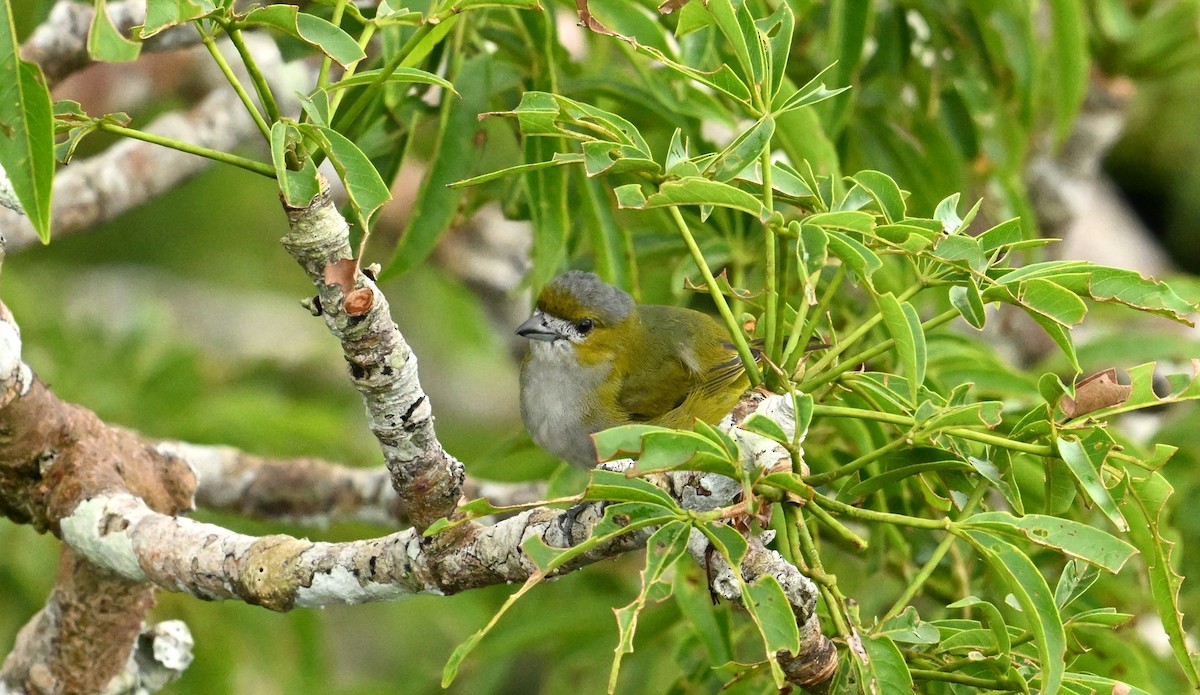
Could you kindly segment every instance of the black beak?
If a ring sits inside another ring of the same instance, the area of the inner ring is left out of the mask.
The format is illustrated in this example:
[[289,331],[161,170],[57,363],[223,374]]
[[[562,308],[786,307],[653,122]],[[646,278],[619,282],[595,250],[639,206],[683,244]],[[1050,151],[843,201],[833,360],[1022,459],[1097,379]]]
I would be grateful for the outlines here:
[[550,328],[545,321],[543,314],[539,312],[533,315],[519,326],[515,333],[519,336],[533,340],[537,340],[549,342],[553,341],[562,337],[559,333]]

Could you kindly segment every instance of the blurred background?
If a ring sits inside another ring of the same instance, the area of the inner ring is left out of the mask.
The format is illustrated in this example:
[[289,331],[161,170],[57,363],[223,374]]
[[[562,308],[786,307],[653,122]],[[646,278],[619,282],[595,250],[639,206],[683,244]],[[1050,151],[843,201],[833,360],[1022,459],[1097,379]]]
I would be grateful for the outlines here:
[[[92,409],[103,419],[157,437],[226,444],[267,456],[314,456],[365,467],[382,464],[376,444],[365,427],[360,400],[345,378],[339,347],[298,302],[312,293],[307,280],[277,243],[287,228],[273,181],[232,168],[215,166],[179,188],[93,230],[8,256],[0,292],[22,327],[26,360],[60,397]],[[277,614],[231,602],[212,604],[162,593],[155,619],[185,619],[196,639],[195,663],[167,693],[439,693],[440,669],[454,647],[484,624],[512,589],[496,587],[459,596]],[[1200,54],[1184,49],[1169,70],[1125,70],[1087,114],[1118,123],[1112,150],[1097,152],[1102,169],[1087,176],[1105,186],[1098,198],[1114,209],[1068,237],[1067,253],[1092,254],[1173,280],[1184,296],[1195,296],[1200,268]],[[442,442],[477,476],[513,480],[570,475],[542,454],[521,447],[511,336],[450,265],[455,253],[446,251],[383,285],[398,324],[420,359],[421,381],[431,397]],[[627,604],[637,593],[639,558],[631,557],[594,566],[551,583],[517,606],[469,659],[451,691],[476,693],[599,692],[605,684],[617,633],[610,607]],[[186,62],[160,55],[143,65],[87,73],[60,86],[54,95],[94,104],[88,112],[129,111],[137,123],[187,102],[196,88]],[[7,652],[17,631],[42,604],[54,580],[58,542],[24,527],[0,521],[0,652]],[[1200,357],[1193,334],[1161,325],[1147,333],[1105,323],[1105,311],[1090,313],[1080,354],[1086,369]],[[626,658],[620,681],[622,692],[665,692],[677,678],[688,647],[674,628],[679,607],[666,601],[643,614],[636,653]],[[1155,439],[1181,448],[1166,472],[1177,488],[1176,502],[1200,496],[1200,431],[1190,410],[1178,409],[1157,415]],[[1185,613],[1200,615],[1200,516],[1184,513],[1172,517],[1180,533]],[[200,512],[195,515],[249,533],[289,532],[322,541],[361,538],[390,531],[360,524],[301,530]],[[836,144],[848,171],[870,165],[894,175],[905,189],[915,184],[875,155],[867,133],[848,131]],[[50,0],[15,1],[18,35],[26,35],[50,12]],[[1151,660],[1130,659],[1130,676],[1174,687]],[[921,207],[963,187],[976,181],[953,177],[921,195]],[[398,189],[394,228],[379,235],[395,239],[412,197]],[[1060,358],[1047,354],[1030,357],[1032,371],[1066,368]],[[1095,3],[1145,14],[1154,3]],[[400,187],[415,188],[423,172],[417,167],[402,174]],[[1104,71],[1104,43],[1094,42],[1096,71]],[[79,156],[102,150],[108,141],[96,136]],[[571,25],[571,5],[547,3]],[[391,249],[379,244],[368,259],[386,261]],[[877,3],[880,17],[906,3]],[[528,229],[519,226],[505,232],[520,241]],[[1178,3],[1156,3],[1164,13]]]

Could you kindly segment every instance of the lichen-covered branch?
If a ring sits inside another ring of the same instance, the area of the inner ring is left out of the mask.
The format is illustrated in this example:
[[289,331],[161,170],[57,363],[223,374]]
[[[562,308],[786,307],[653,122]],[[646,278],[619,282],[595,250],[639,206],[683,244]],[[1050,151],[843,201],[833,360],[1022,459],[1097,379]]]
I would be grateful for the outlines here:
[[[196,505],[201,508],[234,512],[250,518],[269,519],[299,524],[321,526],[340,521],[357,521],[387,526],[408,524],[406,509],[391,486],[390,473],[383,467],[356,467],[337,464],[314,458],[275,459],[254,455],[229,446],[200,445],[175,441],[162,441],[153,445],[157,452],[183,459],[197,475]],[[537,483],[501,483],[467,478],[464,484],[464,498],[486,497],[495,507],[528,504],[544,498],[544,485]]]
[[380,444],[397,493],[408,510],[411,521],[421,531],[439,518],[452,516],[460,498],[465,475],[463,465],[444,450],[434,431],[432,407],[418,380],[416,357],[391,318],[387,299],[352,258],[347,223],[337,211],[326,187],[308,207],[287,209],[291,231],[281,240],[286,250],[301,264],[318,291],[313,307],[324,316],[327,326],[343,347],[351,380],[364,399],[370,428]]

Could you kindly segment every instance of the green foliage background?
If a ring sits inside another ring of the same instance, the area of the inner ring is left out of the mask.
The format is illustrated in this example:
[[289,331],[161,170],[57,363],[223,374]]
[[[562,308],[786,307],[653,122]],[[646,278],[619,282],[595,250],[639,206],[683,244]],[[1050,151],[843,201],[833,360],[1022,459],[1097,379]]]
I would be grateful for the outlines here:
[[[625,282],[635,266],[644,300],[708,303],[678,290],[693,268],[665,214],[623,212],[606,219],[607,194],[575,171],[506,177],[463,190],[440,185],[549,155],[564,142],[518,139],[514,120],[493,118],[478,126],[473,113],[515,109],[526,90],[549,90],[620,113],[642,131],[659,159],[679,127],[700,147],[709,140],[700,119],[748,125],[705,90],[686,87],[618,39],[584,35],[590,52],[585,60],[571,59],[554,24],[535,11],[478,10],[422,64],[431,71],[443,65],[462,97],[431,106],[397,90],[354,139],[385,173],[398,164],[397,152],[435,161],[427,214],[413,218],[397,253],[380,245],[371,250],[387,267],[396,320],[417,351],[445,446],[480,472],[517,479],[545,472],[544,458],[507,469],[494,453],[520,428],[510,415],[470,421],[450,415],[467,382],[513,399],[516,371],[469,293],[421,261],[455,216],[443,213],[500,199],[513,216],[534,218],[540,238],[533,272],[542,281],[567,264],[592,265]],[[1033,220],[1022,174],[1031,152],[1045,139],[1066,134],[1082,96],[1089,64],[1138,79],[1150,104],[1200,83],[1195,2],[1125,3],[1109,0],[1049,2],[1050,38],[1022,3],[838,1],[826,3],[795,2],[797,42],[786,78],[799,86],[836,60],[828,86],[854,85],[852,91],[780,119],[776,144],[788,157],[834,177],[872,168],[888,173],[909,193],[908,209],[926,217],[950,193],[987,196],[981,216],[994,222],[1016,215]],[[310,289],[276,242],[285,229],[273,182],[227,166],[97,230],[13,257],[4,264],[3,296],[22,326],[27,360],[60,396],[94,409],[101,417],[158,436],[228,444],[269,455],[317,455],[354,464],[379,465],[356,396],[342,379],[335,345],[293,363],[236,359],[169,326],[190,320],[149,296],[136,298],[107,319],[82,314],[78,294],[95,272],[120,279],[133,266],[154,268],[165,287],[175,278],[233,291],[302,298]],[[512,589],[499,587],[460,596],[278,615],[236,604],[205,604],[164,594],[156,618],[184,617],[197,639],[197,662],[169,692],[436,693],[442,665],[454,647],[484,623]],[[477,693],[603,691],[618,634],[609,608],[626,604],[638,592],[637,557],[589,568],[540,588],[516,607],[465,663],[453,691]],[[639,625],[637,650],[623,661],[620,692],[665,692],[689,669],[705,670],[695,623],[745,639],[750,623],[734,610],[669,601],[651,606]],[[1118,163],[1159,171],[1170,230],[1195,225],[1196,159],[1174,159],[1196,143],[1181,103],[1172,130],[1160,128],[1147,105],[1134,113],[1138,130],[1116,151]],[[6,523],[0,527],[0,645],[7,646],[53,585],[55,541]],[[946,385],[992,377],[990,396],[1035,399],[1042,372],[1071,373],[1062,356],[1020,369],[984,344],[953,332],[930,340],[931,375]],[[1195,344],[1157,323],[1130,332],[1127,312],[1098,310],[1087,321],[1100,334],[1078,349],[1083,371],[1195,356]],[[1187,683],[1169,653],[1155,652],[1127,626],[1123,632],[1087,631],[1093,651],[1076,665],[1160,693],[1182,692]],[[882,613],[906,583],[885,564],[877,542],[865,556],[831,549],[826,561],[864,617]],[[730,267],[734,284],[754,286],[759,263],[744,219],[718,211],[710,223],[723,233],[696,232],[710,265]],[[1196,493],[1200,447],[1191,404],[1163,412],[1166,425],[1154,440],[1182,447],[1165,472],[1184,501]],[[1134,562],[1117,577],[1103,577],[1085,600],[1137,614],[1154,633],[1154,610]],[[674,47],[655,26],[653,7],[610,0],[590,7],[605,25],[667,52]],[[594,196],[565,236],[567,217],[523,190],[552,191],[557,186]],[[1185,514],[1173,517],[1183,575],[1196,575],[1200,526]],[[919,605],[926,620],[960,595],[959,576],[937,574]],[[49,3],[30,0],[14,11],[22,35],[48,12]],[[363,537],[380,529],[349,526],[307,532],[320,540]],[[711,60],[721,51],[713,41],[682,43],[687,59]],[[253,533],[296,530],[200,514]],[[1195,582],[1185,583],[1180,606],[1190,616],[1200,608]],[[909,539],[917,563],[933,548],[924,537]],[[409,28],[383,32],[384,45],[396,50]],[[627,265],[623,237],[628,232],[637,266]],[[556,15],[571,16],[569,3],[545,3]],[[308,327],[318,343],[326,338],[319,321]],[[1006,590],[995,584],[989,594],[999,606]],[[688,22],[686,7],[664,22]],[[763,17],[769,3],[747,1]]]

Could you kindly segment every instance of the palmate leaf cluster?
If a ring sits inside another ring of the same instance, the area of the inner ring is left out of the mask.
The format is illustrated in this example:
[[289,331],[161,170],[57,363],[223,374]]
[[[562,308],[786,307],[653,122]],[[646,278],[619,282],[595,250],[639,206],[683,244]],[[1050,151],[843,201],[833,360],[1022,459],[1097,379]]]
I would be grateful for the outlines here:
[[[747,543],[722,514],[689,511],[647,481],[665,470],[705,470],[738,481],[753,525],[770,525],[773,547],[819,582],[821,626],[840,649],[833,692],[1094,692],[1200,686],[1198,667],[1187,646],[1169,527],[1171,446],[1135,446],[1108,421],[1123,412],[1195,400],[1200,392],[1194,373],[1170,377],[1167,390],[1154,388],[1155,364],[1131,368],[1128,389],[1086,408],[1073,330],[1097,304],[1185,323],[1196,308],[1166,285],[1127,271],[1046,257],[1022,177],[1032,154],[1068,136],[1087,89],[1092,62],[1145,77],[1189,61],[1197,2],[1126,4],[1107,0],[1019,3],[716,0],[651,4],[603,0],[575,5],[493,0],[240,8],[227,1],[152,2],[144,28],[124,38],[106,21],[101,1],[88,48],[99,61],[133,60],[144,37],[192,23],[206,39],[263,29],[324,61],[319,85],[301,96],[302,113],[282,114],[244,52],[270,163],[229,156],[222,160],[275,178],[286,203],[302,206],[318,192],[317,165],[328,159],[347,190],[347,216],[365,237],[405,160],[424,160],[427,171],[397,246],[385,250],[384,279],[421,266],[450,227],[493,202],[533,227],[531,285],[536,288],[567,266],[584,266],[646,300],[688,302],[717,311],[727,323],[756,381],[794,399],[794,428],[757,416],[742,427],[784,449],[792,470],[747,468],[738,438],[700,423],[692,433],[635,426],[598,435],[602,456],[638,459],[629,476],[597,471],[584,492],[559,501],[611,500],[594,538],[570,550],[524,545],[540,571],[451,657],[443,678],[449,683],[507,609],[571,559],[616,536],[652,528],[639,592],[615,612],[618,634],[608,687],[614,689],[648,607],[674,603],[677,692],[760,691],[783,677],[773,655],[799,646],[795,619],[776,581],[741,582],[747,618],[712,605],[686,546],[696,532],[735,567]],[[34,68],[12,59],[3,163],[36,229],[49,238],[49,171],[93,131],[140,137],[124,114],[95,116],[66,101],[53,109]],[[1062,373],[1035,373],[1010,366],[982,336],[994,337],[998,305],[1029,317],[1064,356]],[[1172,653],[1166,661],[1129,646],[1111,638],[1138,613],[1158,618]],[[761,370],[748,358],[753,340],[761,340],[767,357]],[[556,19],[577,10],[583,29],[570,32]],[[481,517],[499,511],[479,501],[464,510]],[[17,43],[8,21],[0,42]]]

